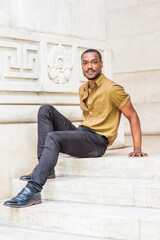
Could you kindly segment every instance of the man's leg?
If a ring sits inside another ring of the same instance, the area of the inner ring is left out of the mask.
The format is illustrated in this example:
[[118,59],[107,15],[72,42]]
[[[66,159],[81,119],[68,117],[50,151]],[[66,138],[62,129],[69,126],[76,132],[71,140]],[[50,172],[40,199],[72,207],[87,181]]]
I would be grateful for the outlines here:
[[103,155],[107,147],[108,141],[103,137],[98,134],[94,133],[94,132],[82,127],[80,127],[76,130],[72,131],[53,131],[48,133],[46,139],[44,149],[41,156],[38,164],[33,174],[31,180],[27,184],[25,188],[14,198],[4,203],[5,206],[14,207],[24,207],[35,204],[40,203],[41,201],[40,190],[41,192],[42,188],[46,181],[51,169],[56,165],[58,158],[59,152],[66,153],[72,156],[79,157],[99,157]]
[[[72,124],[70,120],[69,120],[65,117],[52,106],[50,105],[42,105],[39,110],[38,113],[38,137],[37,156],[39,161],[43,151],[46,138],[47,134],[52,131],[61,131],[76,130],[76,127]],[[20,177],[20,180],[24,180],[26,181],[30,180],[33,173],[26,175]],[[52,168],[48,177],[48,179],[56,178],[55,177],[55,172],[54,168]],[[33,172],[35,170],[34,168]]]
[[65,117],[52,106],[50,105],[44,105],[40,107],[38,114],[38,141],[37,152],[38,158],[39,160],[41,156],[44,148],[46,138],[48,133],[52,131],[65,131],[76,130],[76,127],[72,124],[70,120],[69,120]]
[[39,192],[43,189],[42,188],[46,181],[51,169],[56,165],[58,158],[59,152],[65,153],[72,156],[79,157],[99,157],[103,155],[107,147],[108,142],[105,138],[91,130],[86,130],[86,128],[81,127],[74,131],[63,131],[49,132],[46,137],[45,146],[38,165],[37,166],[35,171],[32,175],[31,181],[28,182],[28,186],[32,186],[34,188]]

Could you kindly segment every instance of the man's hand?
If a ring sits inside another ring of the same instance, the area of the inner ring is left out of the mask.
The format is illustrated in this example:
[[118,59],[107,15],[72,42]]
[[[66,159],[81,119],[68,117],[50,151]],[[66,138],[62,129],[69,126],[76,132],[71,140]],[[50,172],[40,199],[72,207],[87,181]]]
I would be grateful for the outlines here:
[[132,157],[148,157],[148,154],[146,153],[144,153],[139,150],[134,150],[133,152],[129,153],[129,155],[127,156]]

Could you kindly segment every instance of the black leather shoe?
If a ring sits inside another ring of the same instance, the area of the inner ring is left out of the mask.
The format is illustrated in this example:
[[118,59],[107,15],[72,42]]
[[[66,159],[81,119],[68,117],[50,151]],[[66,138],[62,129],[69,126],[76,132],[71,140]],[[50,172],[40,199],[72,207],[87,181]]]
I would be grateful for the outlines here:
[[[32,174],[33,172],[30,174],[29,175],[25,175],[20,177],[20,180],[27,181],[31,180]],[[55,176],[55,170],[53,169],[48,177],[48,179],[53,179],[57,177]],[[33,170],[34,171],[34,170]]]
[[5,202],[4,205],[5,206],[19,208],[25,207],[37,204],[40,204],[41,202],[41,196],[40,192],[35,193],[31,191],[28,187],[24,187],[26,188],[23,188],[21,192],[15,197],[10,200]]

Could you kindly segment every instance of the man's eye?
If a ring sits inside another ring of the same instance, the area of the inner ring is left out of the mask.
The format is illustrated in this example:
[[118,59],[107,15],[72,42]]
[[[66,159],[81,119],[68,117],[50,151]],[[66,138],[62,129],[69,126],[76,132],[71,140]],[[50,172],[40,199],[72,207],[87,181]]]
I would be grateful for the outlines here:
[[97,61],[92,62],[95,64],[97,64]]
[[85,65],[88,63],[86,62],[81,63],[84,65]]

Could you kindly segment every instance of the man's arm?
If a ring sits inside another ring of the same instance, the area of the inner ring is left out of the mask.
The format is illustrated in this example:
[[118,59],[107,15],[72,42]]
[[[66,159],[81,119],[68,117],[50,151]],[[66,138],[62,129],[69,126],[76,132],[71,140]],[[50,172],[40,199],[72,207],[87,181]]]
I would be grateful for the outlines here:
[[129,120],[130,124],[132,137],[133,139],[134,151],[129,154],[129,157],[145,157],[149,155],[147,153],[143,153],[141,149],[141,143],[142,139],[140,123],[139,118],[130,100],[128,100],[128,102],[120,109],[126,118]]

